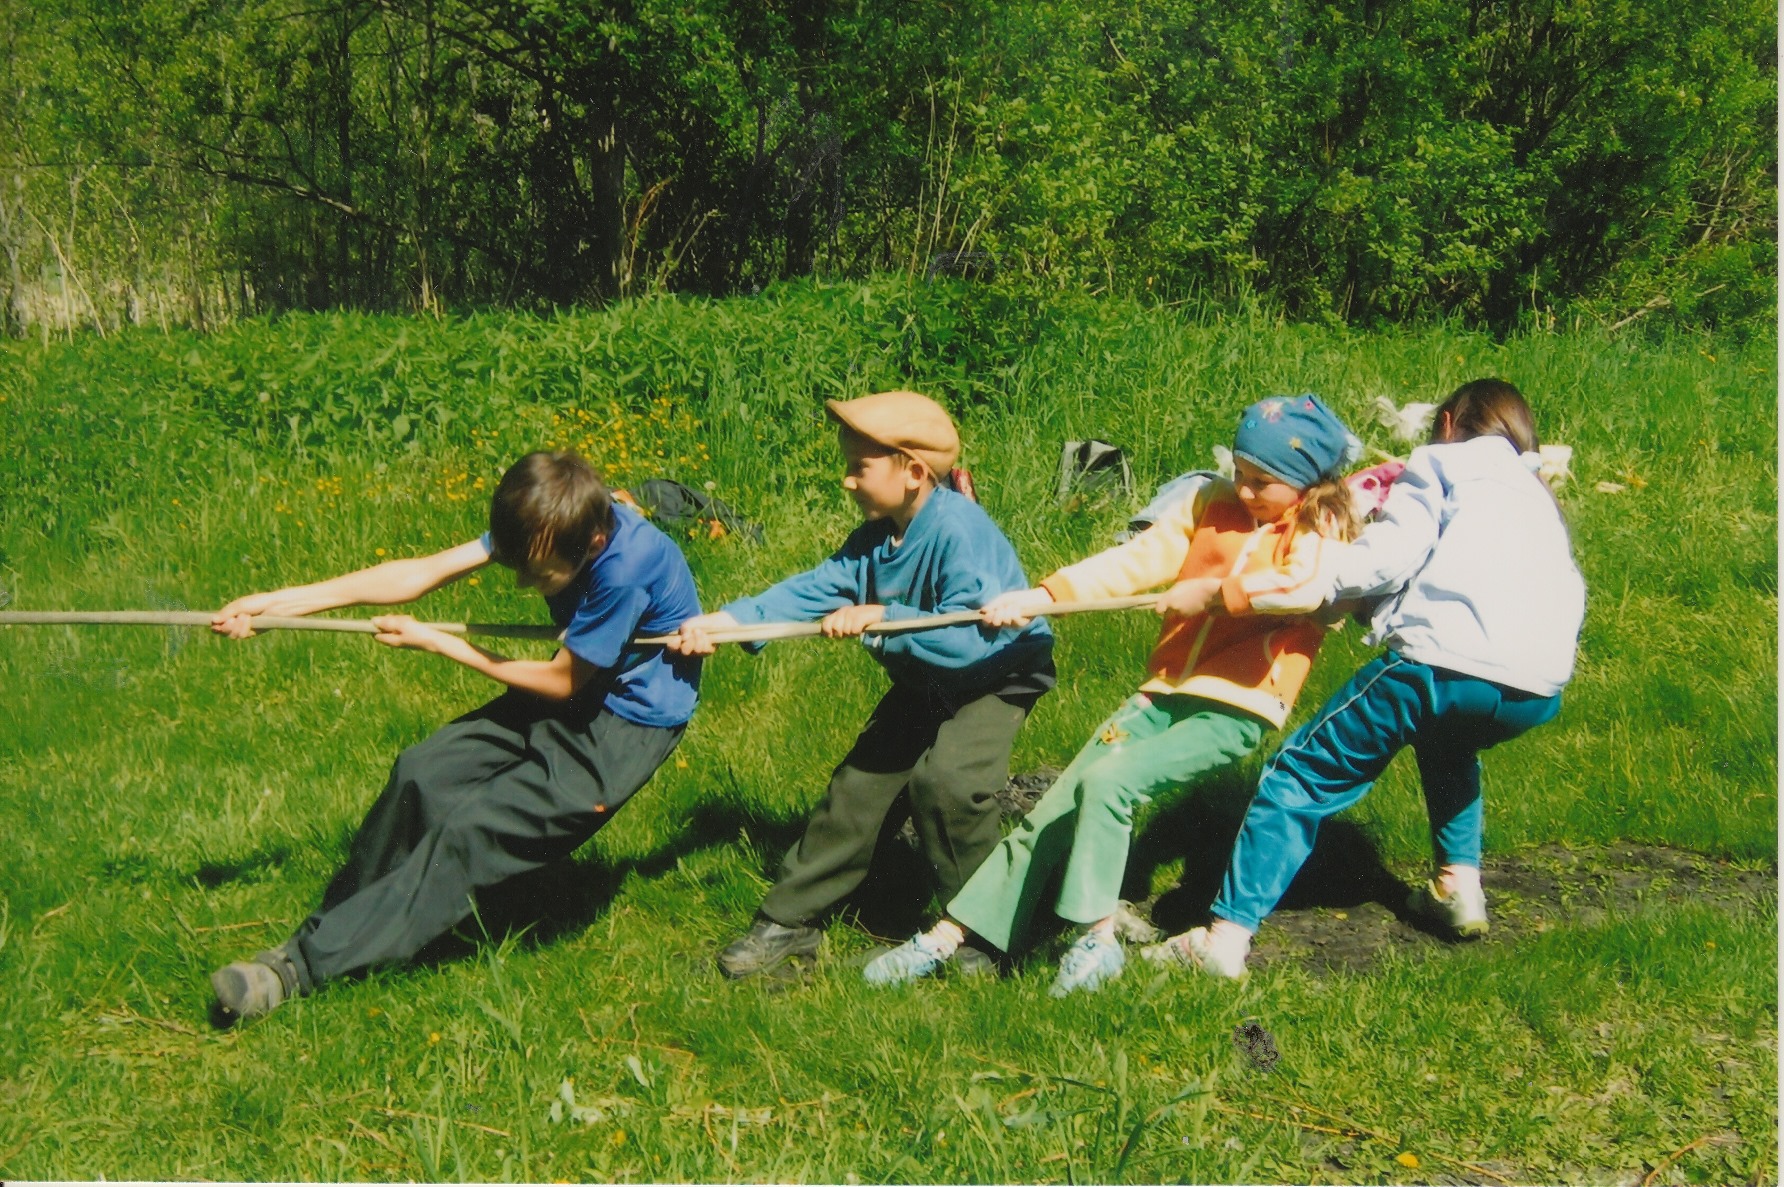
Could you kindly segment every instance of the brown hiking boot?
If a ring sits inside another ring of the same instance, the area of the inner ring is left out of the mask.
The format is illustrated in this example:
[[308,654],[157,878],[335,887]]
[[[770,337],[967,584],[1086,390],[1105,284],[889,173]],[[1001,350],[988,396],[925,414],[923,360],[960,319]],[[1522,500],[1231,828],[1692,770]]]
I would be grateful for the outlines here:
[[288,999],[306,992],[295,964],[283,946],[254,955],[251,960],[233,962],[213,972],[209,978],[215,995],[211,1016],[212,1024],[222,1030],[241,1020],[266,1015]]
[[819,928],[801,926],[787,927],[759,915],[748,932],[719,952],[718,963],[727,977],[739,979],[770,972],[789,962],[808,962],[814,959],[823,934]]

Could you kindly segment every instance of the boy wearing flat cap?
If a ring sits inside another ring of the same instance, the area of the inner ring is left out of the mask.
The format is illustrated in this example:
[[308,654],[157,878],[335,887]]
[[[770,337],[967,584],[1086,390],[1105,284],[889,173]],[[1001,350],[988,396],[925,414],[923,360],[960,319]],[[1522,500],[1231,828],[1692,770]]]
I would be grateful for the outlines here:
[[[1014,736],[1037,700],[1055,684],[1051,633],[1041,619],[1003,629],[974,624],[886,635],[862,635],[874,623],[981,607],[1006,591],[1025,589],[1028,582],[1010,542],[977,504],[937,482],[952,469],[959,452],[959,437],[948,413],[926,396],[897,390],[825,405],[837,429],[845,466],[842,481],[865,521],[829,559],[758,594],[685,622],[671,648],[687,655],[711,654],[710,629],[770,621],[819,621],[826,637],[859,636],[893,680],[847,757],[839,765],[801,840],[789,851],[750,931],[719,953],[720,966],[729,977],[748,977],[816,956],[823,918],[861,884],[891,812],[908,812],[944,903],[950,899],[1001,839],[996,793],[1004,786]],[[963,945],[951,962],[961,973],[991,970],[988,955]]]

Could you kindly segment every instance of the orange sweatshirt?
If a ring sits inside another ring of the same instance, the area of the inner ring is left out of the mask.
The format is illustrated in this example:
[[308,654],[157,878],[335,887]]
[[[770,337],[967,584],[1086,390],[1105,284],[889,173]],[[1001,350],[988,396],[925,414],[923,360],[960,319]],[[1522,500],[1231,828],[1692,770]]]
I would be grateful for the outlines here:
[[1054,572],[1040,583],[1060,602],[1128,595],[1190,578],[1221,576],[1223,604],[1213,612],[1167,622],[1148,661],[1148,678],[1139,688],[1148,693],[1195,695],[1243,709],[1280,729],[1290,712],[1327,629],[1307,615],[1321,607],[1324,586],[1317,579],[1324,539],[1312,531],[1294,530],[1291,514],[1271,524],[1257,524],[1240,502],[1230,482],[1216,480],[1169,511],[1137,538]]

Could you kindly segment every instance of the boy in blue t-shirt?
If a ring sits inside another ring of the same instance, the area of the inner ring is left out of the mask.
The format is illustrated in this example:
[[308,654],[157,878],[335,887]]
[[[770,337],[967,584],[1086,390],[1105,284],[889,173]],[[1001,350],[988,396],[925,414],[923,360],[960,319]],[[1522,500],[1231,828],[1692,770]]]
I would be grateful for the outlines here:
[[[862,636],[873,624],[980,607],[1005,592],[1027,588],[1027,580],[1010,542],[976,503],[936,482],[953,468],[960,446],[955,426],[941,406],[914,392],[887,392],[825,405],[837,423],[845,468],[842,482],[866,520],[828,560],[765,591],[684,623],[671,649],[690,656],[712,652],[711,630],[746,622],[818,620],[829,637],[860,636],[893,680],[850,752],[838,767],[802,838],[788,854],[751,930],[720,953],[720,966],[729,977],[747,977],[814,956],[822,934],[817,922],[861,884],[893,811],[907,811],[945,903],[1002,839],[996,794],[1005,784],[1013,739],[1035,702],[1055,684],[1051,633],[1042,620],[1000,629],[977,624]],[[963,973],[990,970],[991,957],[963,945],[951,959]]]
[[212,973],[215,1024],[261,1015],[331,979],[411,957],[470,915],[473,893],[570,855],[612,816],[674,750],[696,705],[701,660],[656,649],[630,648],[634,635],[671,632],[700,609],[691,573],[675,543],[631,509],[615,503],[590,464],[574,454],[535,452],[509,467],[493,493],[488,534],[431,556],[392,561],[322,582],[239,598],[213,616],[213,630],[240,639],[252,634],[252,615],[301,615],[356,604],[406,603],[493,562],[515,570],[518,585],[539,589],[562,636],[561,650],[546,661],[509,660],[399,614],[376,617],[379,643],[439,653],[508,686],[506,692],[401,753],[353,842],[347,863],[330,883],[319,906],[283,945]]

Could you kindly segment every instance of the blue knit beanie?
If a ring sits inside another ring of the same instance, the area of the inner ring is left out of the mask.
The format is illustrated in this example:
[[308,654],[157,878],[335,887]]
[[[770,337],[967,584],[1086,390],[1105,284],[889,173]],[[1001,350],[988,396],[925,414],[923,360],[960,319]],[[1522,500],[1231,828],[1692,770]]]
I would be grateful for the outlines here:
[[1296,396],[1271,396],[1251,406],[1243,414],[1234,439],[1233,454],[1302,491],[1338,473],[1342,467],[1361,456],[1361,443],[1316,395],[1309,393]]

